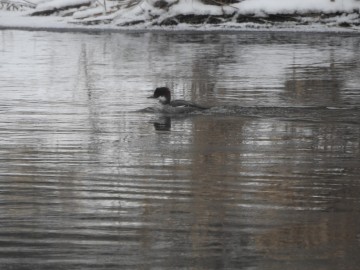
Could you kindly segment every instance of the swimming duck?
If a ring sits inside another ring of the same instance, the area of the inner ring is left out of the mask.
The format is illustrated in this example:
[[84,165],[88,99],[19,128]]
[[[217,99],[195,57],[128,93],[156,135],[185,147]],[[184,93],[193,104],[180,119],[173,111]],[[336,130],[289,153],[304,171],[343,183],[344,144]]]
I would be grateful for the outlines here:
[[157,88],[156,88],[152,96],[148,97],[149,98],[157,99],[161,102],[160,103],[166,106],[169,106],[173,108],[187,108],[192,110],[190,111],[198,110],[202,110],[209,109],[205,107],[189,101],[181,100],[171,100],[171,92],[169,88],[165,87],[159,87]]

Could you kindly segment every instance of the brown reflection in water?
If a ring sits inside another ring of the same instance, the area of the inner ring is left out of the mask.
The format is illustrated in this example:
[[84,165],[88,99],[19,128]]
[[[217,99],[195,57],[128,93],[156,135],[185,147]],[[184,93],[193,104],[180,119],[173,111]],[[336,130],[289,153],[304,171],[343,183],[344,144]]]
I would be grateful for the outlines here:
[[[217,243],[224,251],[228,245],[224,240],[227,226],[262,226],[266,228],[260,233],[252,234],[257,251],[262,252],[267,259],[296,261],[309,259],[313,260],[354,258],[353,248],[359,250],[358,244],[359,228],[356,226],[360,221],[356,214],[359,203],[355,194],[360,193],[360,188],[357,184],[359,149],[358,135],[360,131],[344,125],[329,123],[315,123],[281,122],[274,120],[255,121],[239,117],[213,118],[199,117],[194,120],[194,148],[191,166],[193,201],[190,206],[194,214],[194,223],[191,229],[191,239],[196,256],[204,256],[207,251],[200,248],[210,243]],[[252,245],[252,237],[243,233],[232,239],[246,246]],[[232,215],[236,215],[238,220],[231,220]]]
[[[335,104],[339,105],[344,101],[342,95],[346,89],[347,79],[348,77],[353,78],[351,74],[357,69],[359,64],[356,59],[349,59],[339,60],[334,50],[330,50],[328,59],[323,59],[324,62],[314,63],[308,65],[300,64],[297,64],[302,62],[294,56],[292,66],[288,67],[288,71],[284,85],[284,95],[296,104],[303,105],[310,104],[328,106]],[[347,78],[346,74],[350,74]]]
[[[228,228],[229,222],[229,216],[234,211],[232,203],[233,200],[242,196],[241,189],[233,188],[235,178],[229,175],[229,171],[234,172],[240,172],[242,167],[241,156],[242,130],[246,121],[239,118],[203,118],[199,117],[194,120],[194,147],[191,168],[192,177],[191,188],[193,194],[193,198],[191,204],[191,208],[194,213],[193,225],[191,227],[191,238],[195,257],[202,257],[209,252],[209,248],[222,250],[221,253],[226,253],[233,241],[244,244],[236,247],[232,250],[233,254],[226,255],[228,257],[235,257],[239,255],[242,248],[247,246],[248,238],[246,234],[230,233]],[[232,235],[235,239],[230,239]]]
[[[341,213],[330,215],[330,213],[319,214],[316,222],[306,222],[306,214],[302,223],[279,227],[269,230],[261,235],[257,235],[255,239],[257,248],[262,251],[267,259],[275,261],[287,261],[289,266],[293,264],[298,267],[302,266],[310,265],[315,261],[319,262],[324,261],[333,262],[333,265],[326,265],[318,269],[353,269],[360,261],[357,255],[359,251],[359,244],[358,240],[359,232],[358,225],[360,220],[354,212],[352,213]],[[278,269],[279,264],[267,264],[266,269]]]

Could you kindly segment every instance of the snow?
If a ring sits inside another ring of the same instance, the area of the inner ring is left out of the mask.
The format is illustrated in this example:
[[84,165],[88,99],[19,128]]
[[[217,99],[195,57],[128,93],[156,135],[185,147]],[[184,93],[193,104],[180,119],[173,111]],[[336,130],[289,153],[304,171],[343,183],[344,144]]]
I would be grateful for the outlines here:
[[[159,0],[139,0],[137,4],[131,6],[127,5],[128,1],[114,1],[106,0],[106,13],[103,5],[104,0],[34,0],[30,2],[37,4],[36,8],[25,12],[10,12],[0,11],[0,27],[63,28],[90,28],[89,24],[93,21],[100,24],[91,28],[118,29],[129,28],[134,29],[150,29],[159,28],[162,22],[169,18],[173,18],[179,15],[185,15],[234,16],[221,23],[210,25],[205,23],[198,25],[190,25],[180,21],[176,26],[167,27],[167,29],[215,30],[236,30],[261,28],[275,30],[279,29],[294,30],[349,31],[360,32],[360,0],[245,0],[234,4],[220,6],[205,4],[198,0],[162,0],[166,7],[158,7]],[[264,18],[272,14],[294,14],[299,23],[286,22],[282,24],[278,23],[265,23],[260,25],[251,21],[240,23],[236,21],[236,16],[255,16]],[[48,16],[30,17],[25,15],[36,12],[58,10],[83,4],[89,6],[74,10],[62,17],[63,14]],[[339,28],[340,23],[351,24],[350,28]],[[334,14],[328,18],[319,19],[321,14]],[[308,16],[315,13],[320,16]]]
[[72,6],[89,4],[93,1],[89,0],[53,0],[51,1],[43,2],[37,5],[35,11],[39,11],[50,10],[60,9],[64,8],[68,6]]
[[93,16],[95,15],[104,13],[105,11],[103,7],[99,6],[100,7],[90,8],[85,10],[81,10],[74,13],[73,16],[74,19],[81,19]]
[[0,28],[13,28],[11,27],[18,28],[54,28],[52,29],[61,28],[66,28],[70,26],[63,18],[55,17],[47,17],[43,16],[39,17],[32,17],[24,16],[23,13],[17,12],[5,12],[0,10]]
[[188,14],[209,15],[221,15],[225,12],[233,9],[234,8],[224,6],[223,8],[217,7],[219,6],[207,5],[197,1],[190,1],[189,3],[186,1],[182,1],[176,5],[171,7],[169,11],[171,15],[183,14],[188,15]]
[[333,3],[329,0],[248,0],[231,6],[238,8],[241,13],[255,13],[263,12],[269,14],[292,13],[299,13],[320,12],[324,13],[339,12],[350,12],[354,10],[360,8],[360,2],[353,0],[335,0]]
[[116,5],[113,3],[108,3],[105,8],[103,5],[101,5],[94,7],[90,7],[86,9],[80,10],[74,13],[73,16],[74,19],[83,19],[94,16],[98,16],[102,14],[105,15],[101,18],[105,19],[106,13],[113,11],[114,8],[116,8]]

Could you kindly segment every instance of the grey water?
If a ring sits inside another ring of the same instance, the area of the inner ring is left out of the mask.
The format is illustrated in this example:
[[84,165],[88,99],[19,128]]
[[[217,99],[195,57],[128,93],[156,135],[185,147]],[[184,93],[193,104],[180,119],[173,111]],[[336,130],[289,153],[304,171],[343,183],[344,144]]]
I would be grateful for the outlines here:
[[[253,270],[298,269],[358,269],[360,256],[360,36],[334,33],[277,33],[273,32],[213,33],[174,33],[170,32],[130,33],[85,33],[0,30],[0,269],[249,269]],[[178,115],[160,112],[155,101],[147,99],[155,87],[165,85],[173,89],[173,97],[191,100],[212,108],[204,112]]]

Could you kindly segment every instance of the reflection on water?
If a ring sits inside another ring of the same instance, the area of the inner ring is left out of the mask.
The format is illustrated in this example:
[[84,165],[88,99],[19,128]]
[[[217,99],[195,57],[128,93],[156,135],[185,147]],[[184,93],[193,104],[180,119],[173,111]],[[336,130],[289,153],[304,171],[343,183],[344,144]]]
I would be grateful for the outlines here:
[[[96,34],[0,31],[0,262],[1,269],[112,269],[127,268],[264,269],[355,269],[359,266],[360,225],[359,215],[360,169],[360,78],[360,37],[318,34],[249,33],[233,34],[103,33]],[[146,98],[156,86],[166,85],[174,89],[174,97],[190,99],[214,107],[207,112],[187,115],[167,115],[141,110],[156,105]]]

